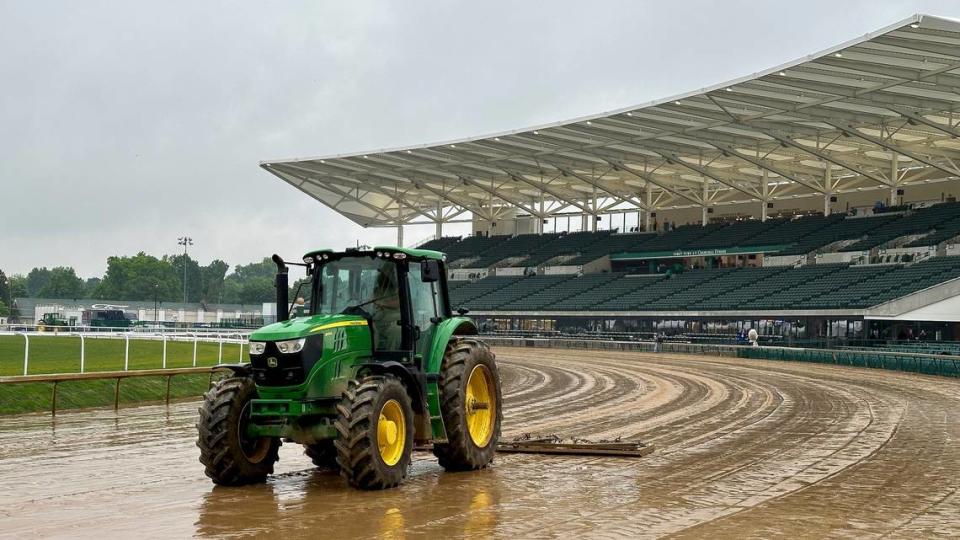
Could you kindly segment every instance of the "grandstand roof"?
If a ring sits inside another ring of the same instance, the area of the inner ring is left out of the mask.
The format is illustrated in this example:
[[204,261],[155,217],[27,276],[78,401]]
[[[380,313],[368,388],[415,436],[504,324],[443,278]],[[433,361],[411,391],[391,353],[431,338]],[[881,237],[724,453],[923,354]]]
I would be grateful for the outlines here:
[[656,209],[719,206],[754,201],[770,201],[878,189],[888,190],[960,176],[960,21],[918,14],[882,29],[812,55],[729,82],[632,107],[548,125],[444,143],[315,158],[265,161],[260,166],[363,227],[454,221],[470,214],[493,221],[509,209],[544,218],[563,212],[598,214],[626,208]]

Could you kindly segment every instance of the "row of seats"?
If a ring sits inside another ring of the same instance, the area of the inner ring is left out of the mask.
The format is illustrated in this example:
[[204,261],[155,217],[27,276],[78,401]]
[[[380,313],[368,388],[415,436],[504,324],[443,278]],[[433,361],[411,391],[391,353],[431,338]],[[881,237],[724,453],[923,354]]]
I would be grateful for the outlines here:
[[525,296],[519,296],[503,304],[503,309],[510,310],[538,310],[557,303],[576,295],[602,287],[621,278],[623,274],[615,273],[605,273],[603,274],[593,274],[585,275],[579,278],[568,276],[566,280],[559,281],[549,288],[545,288]]
[[[597,246],[604,243],[613,236],[621,237],[625,235],[613,235],[613,231],[599,231],[595,232],[585,231],[580,231],[562,235],[554,241],[542,244],[531,250],[528,257],[524,260],[517,263],[513,266],[527,266],[534,267],[544,264],[554,258],[564,256],[577,256],[581,254],[593,253],[597,252]],[[611,252],[603,248],[598,251],[602,253],[590,259],[591,261]]]
[[694,270],[672,275],[631,276],[619,273],[585,275],[580,277],[565,275],[547,275],[524,277],[489,277],[473,282],[451,282],[451,300],[453,305],[481,311],[693,311],[831,309],[852,309],[873,306],[960,276],[960,257],[934,257],[912,265],[854,265],[840,264],[810,265],[797,268],[782,267]]
[[418,246],[421,249],[438,251],[443,252],[447,251],[452,245],[460,241],[462,237],[460,236],[453,236],[449,237],[441,237],[432,239]]
[[537,291],[550,288],[570,279],[570,275],[538,275],[520,279],[503,287],[476,298],[470,302],[471,309],[482,310],[496,310],[502,306],[510,304],[521,298],[528,296]]
[[840,214],[771,219],[765,222],[753,220],[684,225],[663,233],[621,233],[609,231],[492,236],[446,237],[433,240],[420,246],[445,252],[452,266],[484,268],[508,263],[515,267],[534,267],[547,264],[583,265],[607,255],[628,252],[669,252],[681,250],[726,248],[756,246],[788,246],[777,255],[800,255],[812,252],[839,241],[849,241],[842,251],[868,250],[900,237],[925,235],[909,245],[933,245],[960,235],[960,203],[943,203],[919,210],[859,217]]
[[[911,235],[931,233],[942,224],[950,223],[957,219],[960,224],[960,203],[945,203],[897,215],[897,217],[872,230],[866,238],[846,247],[841,251],[856,251],[867,250],[880,246],[897,238]],[[922,237],[919,241],[925,241]]]
[[471,263],[471,266],[477,268],[483,268],[491,266],[503,260],[520,257],[526,257],[533,250],[542,246],[550,246],[563,235],[556,233],[546,233],[540,235],[532,234],[518,235],[510,238],[504,242],[497,245],[496,250],[490,250],[482,255],[479,259]]
[[[723,248],[728,246],[755,245],[773,245],[771,244],[756,244],[758,240],[767,237],[773,232],[791,221],[787,218],[778,218],[765,221],[753,220],[738,222],[711,232],[697,239],[687,243],[683,248],[690,249],[710,249]],[[777,244],[788,243],[788,242],[778,241]]]

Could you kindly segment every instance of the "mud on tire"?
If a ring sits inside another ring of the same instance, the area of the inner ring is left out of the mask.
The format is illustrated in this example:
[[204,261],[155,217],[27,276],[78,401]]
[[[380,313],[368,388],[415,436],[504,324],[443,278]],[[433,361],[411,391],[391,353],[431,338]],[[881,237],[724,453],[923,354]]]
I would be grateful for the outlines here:
[[[502,401],[501,382],[494,355],[484,342],[473,339],[453,339],[447,346],[441,367],[439,385],[442,415],[447,435],[447,442],[435,444],[433,451],[441,466],[450,471],[463,471],[479,469],[489,465],[493,460],[500,434],[502,418]],[[467,396],[467,380],[478,366],[486,367],[490,376],[492,403],[492,432],[484,445],[480,447],[471,436],[468,423]]]
[[[363,489],[384,489],[397,486],[405,479],[411,460],[413,444],[414,417],[410,398],[405,387],[396,377],[389,376],[368,376],[357,382],[352,380],[337,407],[338,415],[335,426],[339,435],[334,444],[337,450],[337,460],[341,473],[350,485]],[[397,462],[391,465],[384,461],[378,442],[378,423],[385,405],[394,400],[401,410],[404,418],[402,451]]]
[[249,413],[250,401],[256,397],[255,383],[249,378],[232,377],[220,381],[204,394],[204,402],[199,409],[198,434],[197,445],[201,450],[200,461],[205,467],[205,473],[215,484],[232,486],[263,482],[269,474],[273,473],[274,464],[278,461],[278,452],[281,442],[276,438],[264,438],[250,439],[242,436]]

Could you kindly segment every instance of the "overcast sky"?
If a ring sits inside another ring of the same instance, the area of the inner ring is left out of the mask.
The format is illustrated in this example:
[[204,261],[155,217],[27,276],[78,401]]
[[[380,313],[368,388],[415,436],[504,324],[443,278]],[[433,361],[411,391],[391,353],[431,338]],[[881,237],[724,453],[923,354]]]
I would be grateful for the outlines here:
[[[639,1],[519,2],[470,1],[130,2],[0,0],[0,270],[20,274],[35,266],[72,265],[85,277],[103,274],[108,256],[143,251],[156,255],[177,252],[176,238],[186,233],[194,238],[192,252],[202,263],[218,257],[234,266],[277,252],[293,259],[311,248],[395,242],[395,229],[362,229],[257,167],[260,160],[315,156],[433,142],[524,127],[637,104],[752,73],[853,38],[919,12],[960,18],[960,2],[940,1],[643,2]],[[434,232],[431,226],[405,230],[408,243]]]

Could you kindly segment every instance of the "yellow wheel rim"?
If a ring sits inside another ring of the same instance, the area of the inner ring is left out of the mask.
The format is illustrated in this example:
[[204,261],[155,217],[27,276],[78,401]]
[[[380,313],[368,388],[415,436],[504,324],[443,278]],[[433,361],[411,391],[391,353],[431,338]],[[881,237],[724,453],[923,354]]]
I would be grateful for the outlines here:
[[481,364],[474,367],[469,376],[466,389],[465,409],[467,426],[471,438],[475,445],[482,448],[488,445],[493,435],[497,406],[492,375],[488,367]]
[[398,401],[391,399],[384,404],[380,412],[377,427],[377,442],[381,458],[386,465],[392,466],[399,462],[404,452],[406,433],[404,413]]

